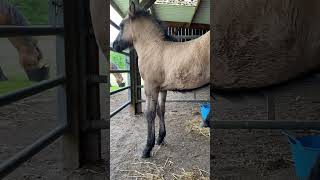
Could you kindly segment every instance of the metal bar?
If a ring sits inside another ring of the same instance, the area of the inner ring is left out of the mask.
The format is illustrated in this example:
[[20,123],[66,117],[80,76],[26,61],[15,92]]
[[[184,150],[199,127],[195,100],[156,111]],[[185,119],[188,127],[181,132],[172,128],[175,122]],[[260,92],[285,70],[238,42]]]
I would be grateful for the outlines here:
[[130,70],[110,70],[110,73],[130,73]]
[[110,92],[110,95],[112,95],[123,91],[130,88],[132,86],[126,86],[128,87],[121,88],[117,90]]
[[62,26],[52,26],[48,25],[38,26],[17,26],[5,25],[1,25],[0,28],[0,37],[22,36],[34,36],[53,35],[59,35],[64,33],[64,27]]
[[111,118],[119,112],[126,107],[131,104],[131,101],[132,100],[128,101],[124,104],[118,108],[110,114],[110,118]]
[[114,51],[114,52],[128,56],[129,56],[129,53],[125,52],[121,51],[123,52],[118,52],[111,47],[110,46],[110,51]]
[[281,120],[230,120],[211,120],[213,121],[209,124],[212,124],[212,128],[217,129],[297,129],[295,130],[302,129],[308,129],[319,130],[320,128],[320,122],[318,121],[314,121],[294,120],[287,121]]
[[14,102],[25,98],[39,93],[46,90],[50,89],[64,83],[65,81],[65,77],[63,76],[61,77],[59,77],[52,80],[47,80],[33,86],[19,90],[9,93],[0,96],[0,107]]
[[4,178],[7,175],[17,168],[23,163],[39,152],[61,136],[64,132],[67,127],[67,124],[64,124],[57,127],[44,136],[40,138],[36,141],[22,150],[14,156],[12,157],[0,164],[0,179]]
[[179,39],[194,39],[200,37],[200,35],[173,35],[174,38]]
[[[204,102],[208,102],[211,100],[166,100],[166,102],[186,102],[199,103]],[[137,101],[139,102],[146,102],[144,99],[142,100]]]
[[114,22],[110,19],[110,25],[112,25],[114,27],[118,30],[120,30],[120,27]]
[[142,85],[138,85],[137,88],[141,88],[140,89],[145,87]]
[[273,95],[268,95],[267,98],[267,114],[268,120],[275,120],[276,116],[275,109],[275,100]]

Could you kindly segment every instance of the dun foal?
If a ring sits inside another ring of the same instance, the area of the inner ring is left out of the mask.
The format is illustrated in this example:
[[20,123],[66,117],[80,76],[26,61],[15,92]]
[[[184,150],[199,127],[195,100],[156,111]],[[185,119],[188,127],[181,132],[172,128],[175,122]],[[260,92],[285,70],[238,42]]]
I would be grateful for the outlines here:
[[210,78],[210,31],[199,38],[185,42],[176,42],[168,41],[168,37],[158,21],[150,15],[147,11],[136,8],[135,4],[131,3],[129,8],[128,15],[120,24],[120,32],[112,47],[117,51],[121,51],[127,48],[134,47],[137,52],[139,58],[138,63],[141,76],[144,81],[144,85],[146,98],[146,108],[145,113],[148,125],[148,131],[147,142],[142,157],[146,158],[151,156],[151,151],[155,144],[155,118],[157,113],[160,119],[159,136],[157,140],[157,144],[161,145],[166,134],[164,117],[165,111],[165,104],[167,91],[186,91],[195,89],[209,84]]

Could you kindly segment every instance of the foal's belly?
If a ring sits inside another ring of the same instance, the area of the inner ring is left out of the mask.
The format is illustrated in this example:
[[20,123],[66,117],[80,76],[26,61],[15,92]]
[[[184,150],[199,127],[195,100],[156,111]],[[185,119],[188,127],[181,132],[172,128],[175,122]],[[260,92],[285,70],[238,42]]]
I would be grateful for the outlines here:
[[161,90],[190,90],[198,88],[209,83],[210,79],[209,73],[202,72],[204,73],[198,73],[193,75],[187,74],[176,73],[175,76],[171,77],[166,77],[165,83],[164,81],[161,86]]

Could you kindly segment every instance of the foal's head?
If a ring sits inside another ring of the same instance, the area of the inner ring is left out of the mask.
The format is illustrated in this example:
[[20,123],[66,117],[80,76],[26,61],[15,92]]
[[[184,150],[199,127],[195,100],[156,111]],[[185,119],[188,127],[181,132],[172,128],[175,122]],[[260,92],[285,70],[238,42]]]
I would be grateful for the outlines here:
[[168,37],[162,27],[161,23],[152,16],[151,16],[149,12],[145,10],[142,10],[138,7],[132,2],[129,8],[127,17],[123,19],[123,20],[120,25],[120,31],[116,39],[113,44],[113,48],[118,52],[123,50],[129,48],[133,47],[134,43],[135,42],[140,39],[144,39],[159,38],[164,38],[164,39]]

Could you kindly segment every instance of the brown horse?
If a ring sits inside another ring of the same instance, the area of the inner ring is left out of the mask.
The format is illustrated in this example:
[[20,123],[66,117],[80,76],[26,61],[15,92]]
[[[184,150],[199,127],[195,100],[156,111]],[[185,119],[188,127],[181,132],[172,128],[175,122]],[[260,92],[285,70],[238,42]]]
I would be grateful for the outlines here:
[[139,60],[138,59],[139,70],[144,83],[146,99],[146,109],[145,113],[148,124],[148,132],[147,143],[143,153],[142,157],[150,157],[151,151],[155,144],[155,122],[156,112],[160,119],[159,137],[156,144],[162,144],[166,134],[164,117],[165,109],[165,104],[167,91],[189,91],[209,84],[210,80],[210,31],[199,38],[185,42],[173,42],[168,40],[164,30],[161,26],[159,22],[146,11],[141,9],[132,2],[129,7],[128,16],[120,23],[120,32],[113,45],[114,49],[119,52],[130,47],[134,47],[137,52]]
[[[121,74],[119,73],[113,73],[113,74],[116,79],[116,81],[119,87],[124,87],[125,85],[124,81],[123,83],[123,78]],[[115,64],[111,62],[110,63],[110,70],[119,70],[118,66]]]
[[[24,36],[22,37],[10,37],[9,40],[18,51],[20,58],[20,63],[26,72],[30,80],[35,80],[39,81],[40,80],[47,79],[47,75],[46,68],[40,63],[43,58],[42,53],[38,45],[37,40],[32,37],[28,36]],[[22,14],[17,8],[5,1],[0,1],[0,25],[13,25],[26,26],[30,24],[28,22]],[[123,81],[123,76],[119,73],[114,73],[117,83],[122,88],[125,84]],[[110,63],[110,70],[118,70],[118,66],[113,63]],[[5,80],[5,78],[2,79]]]
[[[18,37],[12,37],[8,38],[14,47],[18,50],[20,62],[21,65],[24,69],[28,76],[30,80],[35,81],[40,81],[48,78],[49,67],[44,63],[42,62],[43,56],[38,44],[37,40],[30,36],[22,36]],[[25,26],[29,25],[28,21],[24,17],[18,10],[17,8],[10,4],[6,1],[2,0],[0,3],[0,25],[12,25]]]

